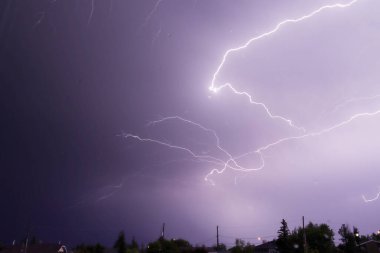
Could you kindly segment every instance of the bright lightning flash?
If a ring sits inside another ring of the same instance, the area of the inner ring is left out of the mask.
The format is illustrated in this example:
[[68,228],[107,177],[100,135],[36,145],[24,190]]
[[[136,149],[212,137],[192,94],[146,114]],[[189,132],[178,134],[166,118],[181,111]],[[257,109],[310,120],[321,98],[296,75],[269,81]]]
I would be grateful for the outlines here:
[[284,121],[291,126],[301,130],[305,131],[305,129],[301,127],[294,125],[292,121],[282,116],[277,115],[273,115],[269,109],[264,103],[260,102],[256,102],[253,98],[248,92],[244,91],[239,91],[235,88],[229,83],[217,87],[216,82],[217,77],[221,71],[229,55],[233,53],[238,52],[246,48],[256,41],[267,37],[275,33],[282,28],[285,24],[297,23],[303,21],[312,17],[324,11],[329,9],[340,8],[344,8],[349,7],[359,0],[354,0],[346,4],[340,4],[326,5],[319,8],[304,16],[294,19],[287,19],[279,23],[271,30],[250,39],[246,43],[241,46],[229,49],[224,54],[221,62],[218,66],[213,76],[209,90],[216,93],[225,88],[231,88],[232,92],[238,95],[243,95],[249,98],[250,103],[255,105],[259,105],[263,107],[269,116],[274,119],[279,119]]
[[[225,88],[229,88],[234,94],[244,96],[249,99],[250,104],[262,107],[270,118],[283,121],[293,128],[302,131],[302,134],[295,136],[285,137],[249,152],[233,157],[226,149],[221,146],[220,139],[215,131],[193,121],[177,116],[166,117],[159,120],[150,122],[148,125],[153,126],[157,124],[162,124],[168,121],[176,120],[200,129],[212,135],[215,140],[215,147],[222,153],[223,159],[216,156],[198,154],[189,148],[154,139],[147,138],[143,138],[137,135],[129,134],[123,134],[123,137],[136,139],[141,142],[147,142],[161,145],[171,149],[182,151],[187,153],[195,159],[199,161],[212,164],[218,167],[213,169],[203,178],[213,184],[215,183],[209,177],[214,174],[222,174],[225,170],[230,169],[242,172],[248,172],[260,170],[265,167],[265,161],[263,152],[281,144],[292,141],[324,135],[339,128],[343,127],[358,119],[371,117],[380,115],[380,109],[376,111],[359,113],[353,115],[346,120],[329,127],[316,132],[307,133],[304,128],[294,124],[293,121],[283,116],[273,114],[267,105],[262,102],[258,102],[248,92],[239,90],[229,83],[217,86],[216,80],[228,58],[232,53],[236,53],[245,49],[256,41],[267,37],[275,33],[286,25],[301,22],[329,9],[346,8],[351,6],[360,0],[353,0],[345,4],[339,4],[325,5],[313,11],[306,15],[293,19],[287,19],[279,23],[271,30],[250,39],[244,44],[238,47],[228,49],[224,54],[221,61],[213,75],[209,90],[216,93]],[[258,155],[261,161],[259,166],[252,168],[246,168],[239,164],[239,159],[254,154]],[[362,196],[365,202],[369,202],[374,201],[380,198],[380,191],[375,198],[369,199]],[[155,4],[158,5],[160,1]]]

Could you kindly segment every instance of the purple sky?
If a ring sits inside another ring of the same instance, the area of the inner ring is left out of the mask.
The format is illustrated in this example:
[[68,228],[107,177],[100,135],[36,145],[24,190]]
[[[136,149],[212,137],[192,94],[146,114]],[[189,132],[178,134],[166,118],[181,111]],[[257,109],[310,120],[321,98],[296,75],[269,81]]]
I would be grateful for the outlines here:
[[[262,106],[250,103],[247,95],[237,95],[227,87],[214,94],[209,88],[227,50],[242,46],[250,39],[272,30],[283,20],[300,18],[327,4],[346,3],[350,1],[227,1],[221,0],[199,1],[141,1],[101,0],[87,1],[40,0],[36,1],[5,0],[0,3],[0,95],[2,121],[0,162],[1,174],[0,194],[3,204],[0,210],[0,241],[7,243],[25,236],[29,229],[44,241],[64,241],[74,245],[80,242],[101,242],[111,246],[120,230],[124,230],[128,238],[135,236],[138,241],[148,242],[159,237],[161,224],[166,223],[167,238],[187,238],[192,244],[215,244],[216,225],[220,225],[221,241],[229,246],[239,237],[258,245],[257,237],[269,239],[275,238],[282,218],[287,220],[291,228],[300,225],[302,215],[309,221],[329,224],[336,232],[342,223],[355,224],[364,235],[380,229],[378,218],[380,199],[368,202],[362,198],[374,199],[380,191],[380,134],[380,92],[379,59],[380,29],[379,2],[375,0],[360,0],[346,8],[330,8],[300,22],[286,24],[269,36],[255,41],[246,48],[229,54],[213,82],[216,88],[228,83],[238,91],[247,92],[255,102],[263,103],[276,118],[271,118]],[[236,163],[224,170],[223,165],[232,157]],[[265,149],[259,149],[285,138],[291,138]],[[265,166],[259,171],[236,171],[260,168],[264,160]],[[144,139],[122,138],[132,134]],[[290,126],[285,119],[306,130]],[[204,179],[214,169],[224,172],[210,175]]]

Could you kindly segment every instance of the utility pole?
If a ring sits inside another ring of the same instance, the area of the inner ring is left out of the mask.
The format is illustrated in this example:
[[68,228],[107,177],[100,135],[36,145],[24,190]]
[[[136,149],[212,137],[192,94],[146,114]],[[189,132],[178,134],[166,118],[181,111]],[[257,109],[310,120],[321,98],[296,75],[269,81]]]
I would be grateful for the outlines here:
[[302,220],[303,234],[303,241],[304,253],[307,253],[307,249],[306,247],[307,245],[306,240],[305,225],[304,220],[304,216],[302,216]]
[[165,237],[165,223],[163,223],[161,236],[164,240]]
[[219,226],[217,226],[217,252],[219,249]]

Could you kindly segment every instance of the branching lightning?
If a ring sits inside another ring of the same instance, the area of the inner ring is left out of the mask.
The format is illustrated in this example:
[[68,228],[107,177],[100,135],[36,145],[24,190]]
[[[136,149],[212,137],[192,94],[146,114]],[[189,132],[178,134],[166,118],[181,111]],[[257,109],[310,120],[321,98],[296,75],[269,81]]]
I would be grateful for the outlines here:
[[218,75],[223,67],[226,61],[228,56],[232,53],[242,50],[246,48],[251,44],[256,41],[269,36],[280,30],[280,28],[289,23],[297,23],[310,18],[323,11],[328,9],[339,8],[344,8],[349,7],[355,3],[360,0],[354,0],[346,4],[342,4],[326,5],[319,8],[310,13],[299,18],[293,19],[287,19],[277,24],[274,29],[257,36],[250,39],[244,44],[241,46],[227,50],[224,54],[222,60],[213,76],[209,89],[214,92],[217,92],[224,87],[222,86],[218,88],[215,83]]
[[251,104],[261,106],[266,111],[268,116],[273,119],[279,119],[286,122],[288,125],[304,132],[306,132],[305,128],[298,126],[297,126],[292,122],[293,121],[282,116],[272,114],[272,113],[268,107],[264,103],[255,101],[251,95],[248,92],[244,91],[239,91],[235,88],[229,83],[227,83],[217,88],[211,88],[213,92],[217,92],[224,88],[228,88],[232,90],[234,94],[244,96],[248,98],[250,103]]
[[[136,139],[141,142],[146,142],[158,144],[164,146],[168,148],[182,151],[187,153],[194,158],[199,161],[200,161],[212,164],[216,166],[222,167],[222,169],[213,169],[211,174],[215,172],[219,173],[223,173],[227,168],[238,171],[247,171],[247,168],[240,166],[229,152],[220,145],[220,139],[215,131],[212,129],[207,128],[200,124],[190,120],[183,118],[179,116],[173,116],[169,117],[166,117],[159,120],[149,122],[148,126],[154,125],[166,122],[166,121],[177,120],[193,126],[211,134],[215,140],[215,145],[218,150],[223,154],[225,158],[218,158],[214,156],[208,155],[200,155],[195,152],[189,148],[172,144],[162,141],[155,139],[147,138],[143,138],[139,136],[131,134],[122,134],[123,137],[127,139],[130,138]],[[205,178],[206,182],[208,179],[208,175]],[[211,184],[213,182],[210,180]]]
[[[244,168],[240,170],[246,172],[261,170],[265,167],[265,160],[263,155],[263,151],[265,151],[271,148],[279,145],[283,143],[295,140],[305,139],[306,138],[320,136],[324,134],[328,133],[336,129],[344,126],[348,124],[357,119],[364,117],[369,117],[374,116],[380,114],[380,110],[374,112],[368,113],[367,112],[363,113],[356,114],[352,116],[348,119],[330,127],[317,132],[314,132],[297,136],[288,137],[280,139],[274,142],[261,147],[253,151],[248,152],[236,157],[229,160],[224,164],[228,165],[231,162],[238,164],[238,160],[243,157],[253,154],[259,155],[261,161],[261,165],[257,167],[253,168]],[[224,172],[228,167],[224,167],[222,170],[218,170],[214,169],[207,174],[205,178],[207,181],[207,178],[216,172],[216,173],[220,174]]]
[[166,142],[148,138],[143,138],[139,136],[131,134],[124,134],[123,137],[127,139],[129,138],[133,138],[138,140],[139,141],[144,142],[148,142],[157,144],[165,146],[171,149],[175,149],[183,151],[188,153],[193,157],[200,160],[210,161],[217,162],[222,162],[222,160],[220,160],[212,156],[205,155],[207,156],[202,155],[198,155],[190,149],[184,147],[171,144]]
[[285,117],[277,115],[273,115],[269,109],[264,103],[256,102],[248,92],[244,91],[239,91],[235,88],[229,83],[217,87],[216,80],[223,67],[226,62],[229,55],[247,48],[249,46],[254,42],[267,37],[275,33],[282,28],[285,24],[297,23],[303,21],[312,17],[324,11],[329,9],[340,8],[345,8],[351,6],[359,0],[354,0],[346,4],[340,4],[326,5],[319,8],[304,16],[294,19],[287,19],[279,23],[271,30],[250,39],[246,43],[241,46],[229,49],[225,52],[222,58],[221,62],[214,73],[209,90],[216,93],[225,88],[230,88],[235,94],[240,95],[246,95],[249,99],[251,104],[259,105],[263,107],[267,113],[270,118],[276,119],[280,119],[284,121],[291,126],[299,129],[304,130],[304,128],[297,126],[293,124],[292,120],[288,119]]
[[[325,5],[313,11],[306,15],[293,19],[287,19],[279,23],[271,30],[250,39],[242,45],[234,48],[228,49],[223,55],[222,60],[213,74],[211,84],[208,90],[217,93],[227,87],[234,94],[248,98],[250,104],[260,107],[264,109],[268,117],[275,120],[281,120],[291,127],[302,132],[298,135],[282,138],[256,149],[234,157],[224,148],[221,145],[220,139],[215,130],[206,127],[196,122],[177,116],[166,117],[149,123],[148,125],[151,126],[174,120],[182,122],[198,128],[212,135],[215,140],[214,146],[221,152],[218,156],[212,155],[201,155],[189,148],[150,138],[145,138],[132,134],[122,134],[125,139],[135,139],[141,142],[153,143],[164,146],[170,149],[178,150],[187,153],[195,159],[202,162],[213,164],[216,168],[211,169],[204,179],[214,184],[210,177],[214,174],[222,174],[228,169],[243,172],[248,172],[262,170],[265,166],[264,152],[270,149],[285,143],[324,135],[349,124],[356,120],[380,115],[380,109],[370,112],[364,112],[355,114],[345,120],[331,126],[315,132],[307,132],[305,128],[297,125],[290,119],[283,116],[274,114],[266,104],[255,100],[253,96],[246,91],[239,90],[229,83],[217,85],[216,82],[221,71],[229,56],[234,53],[244,50],[254,42],[272,35],[288,24],[293,24],[301,22],[327,10],[350,7],[360,0],[353,0],[345,4],[338,3],[330,5]],[[260,165],[250,168],[243,167],[239,162],[240,159],[250,155],[257,155],[260,161]],[[357,100],[374,99],[380,97],[380,94],[372,97],[365,97],[347,101],[337,106],[340,107]],[[157,9],[162,0],[158,0],[155,6],[146,19],[146,24]],[[368,199],[362,196],[365,202],[369,202],[374,201],[380,198],[380,191],[375,198]]]
[[165,122],[165,121],[174,120],[178,120],[183,122],[194,126],[206,132],[208,132],[212,134],[216,141],[216,147],[227,156],[231,159],[233,159],[233,158],[225,149],[221,147],[220,140],[215,130],[207,128],[200,124],[190,120],[183,118],[179,116],[172,116],[170,117],[166,117],[159,120],[149,122],[148,126],[149,125],[153,125]]
[[[214,156],[206,155],[200,155],[189,148],[172,144],[155,139],[145,138],[131,134],[123,134],[123,138],[133,138],[143,142],[148,142],[158,144],[166,147],[172,149],[180,150],[189,154],[194,158],[200,161],[211,163],[217,166],[221,166],[221,168],[214,168],[206,175],[204,179],[214,184],[210,178],[214,173],[220,174],[224,173],[227,169],[243,172],[249,172],[261,170],[265,167],[265,159],[263,153],[265,151],[286,142],[324,135],[336,129],[349,124],[355,120],[360,118],[376,116],[380,114],[380,109],[379,111],[359,113],[352,116],[348,119],[323,130],[316,132],[309,133],[301,135],[288,137],[280,139],[274,142],[261,147],[253,151],[248,152],[235,157],[234,157],[220,145],[220,139],[214,130],[207,128],[196,122],[177,116],[166,117],[159,120],[150,122],[148,125],[153,125],[167,121],[174,120],[179,120],[181,121],[197,127],[212,134],[216,141],[215,145],[227,158],[218,158]],[[238,161],[242,158],[253,154],[257,154],[261,161],[260,165],[256,167],[248,168],[241,166]]]
[[[212,134],[216,142],[215,145],[229,160],[222,160],[212,156],[201,156],[197,155],[189,149],[177,146],[174,146],[167,143],[159,142],[155,142],[162,145],[172,147],[179,148],[184,150],[191,154],[193,157],[207,162],[214,163],[214,165],[222,165],[222,169],[212,169],[210,173],[206,175],[205,180],[208,181],[209,179],[209,175],[212,175],[213,173],[217,173],[221,174],[228,168],[239,171],[245,171],[250,170],[241,166],[239,164],[227,150],[222,147],[220,143],[220,139],[215,130],[207,128],[200,124],[196,122],[183,118],[179,116],[169,116],[171,117],[166,117],[159,120],[149,122],[148,126],[149,125],[153,125],[161,123],[172,120],[178,120],[183,122],[194,126],[204,131]],[[214,184],[212,180],[209,181]]]

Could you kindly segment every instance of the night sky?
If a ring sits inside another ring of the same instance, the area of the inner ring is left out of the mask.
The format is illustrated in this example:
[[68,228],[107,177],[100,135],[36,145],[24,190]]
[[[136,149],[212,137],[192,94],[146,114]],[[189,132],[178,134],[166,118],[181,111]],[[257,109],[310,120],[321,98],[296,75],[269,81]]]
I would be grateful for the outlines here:
[[[211,0],[207,1],[145,0],[34,0],[1,0],[0,5],[0,170],[0,241],[6,244],[21,240],[29,232],[45,242],[66,242],[70,247],[82,242],[112,245],[120,231],[124,230],[128,241],[134,236],[139,242],[148,242],[158,238],[162,223],[166,222],[166,237],[171,238],[184,238],[195,244],[211,245],[216,242],[216,225],[220,226],[221,242],[231,245],[236,237],[259,245],[258,237],[268,240],[275,238],[282,218],[288,221],[290,228],[301,225],[302,215],[309,221],[328,224],[336,231],[344,223],[357,226],[364,235],[379,230],[380,154],[380,2],[376,0],[359,0],[355,3],[343,0],[288,1],[270,0]],[[338,7],[323,10],[300,22],[286,23],[273,33],[229,54],[223,64],[223,55],[230,49],[242,46],[251,39],[273,30],[280,22],[310,14],[323,5],[346,4],[344,8]]]

